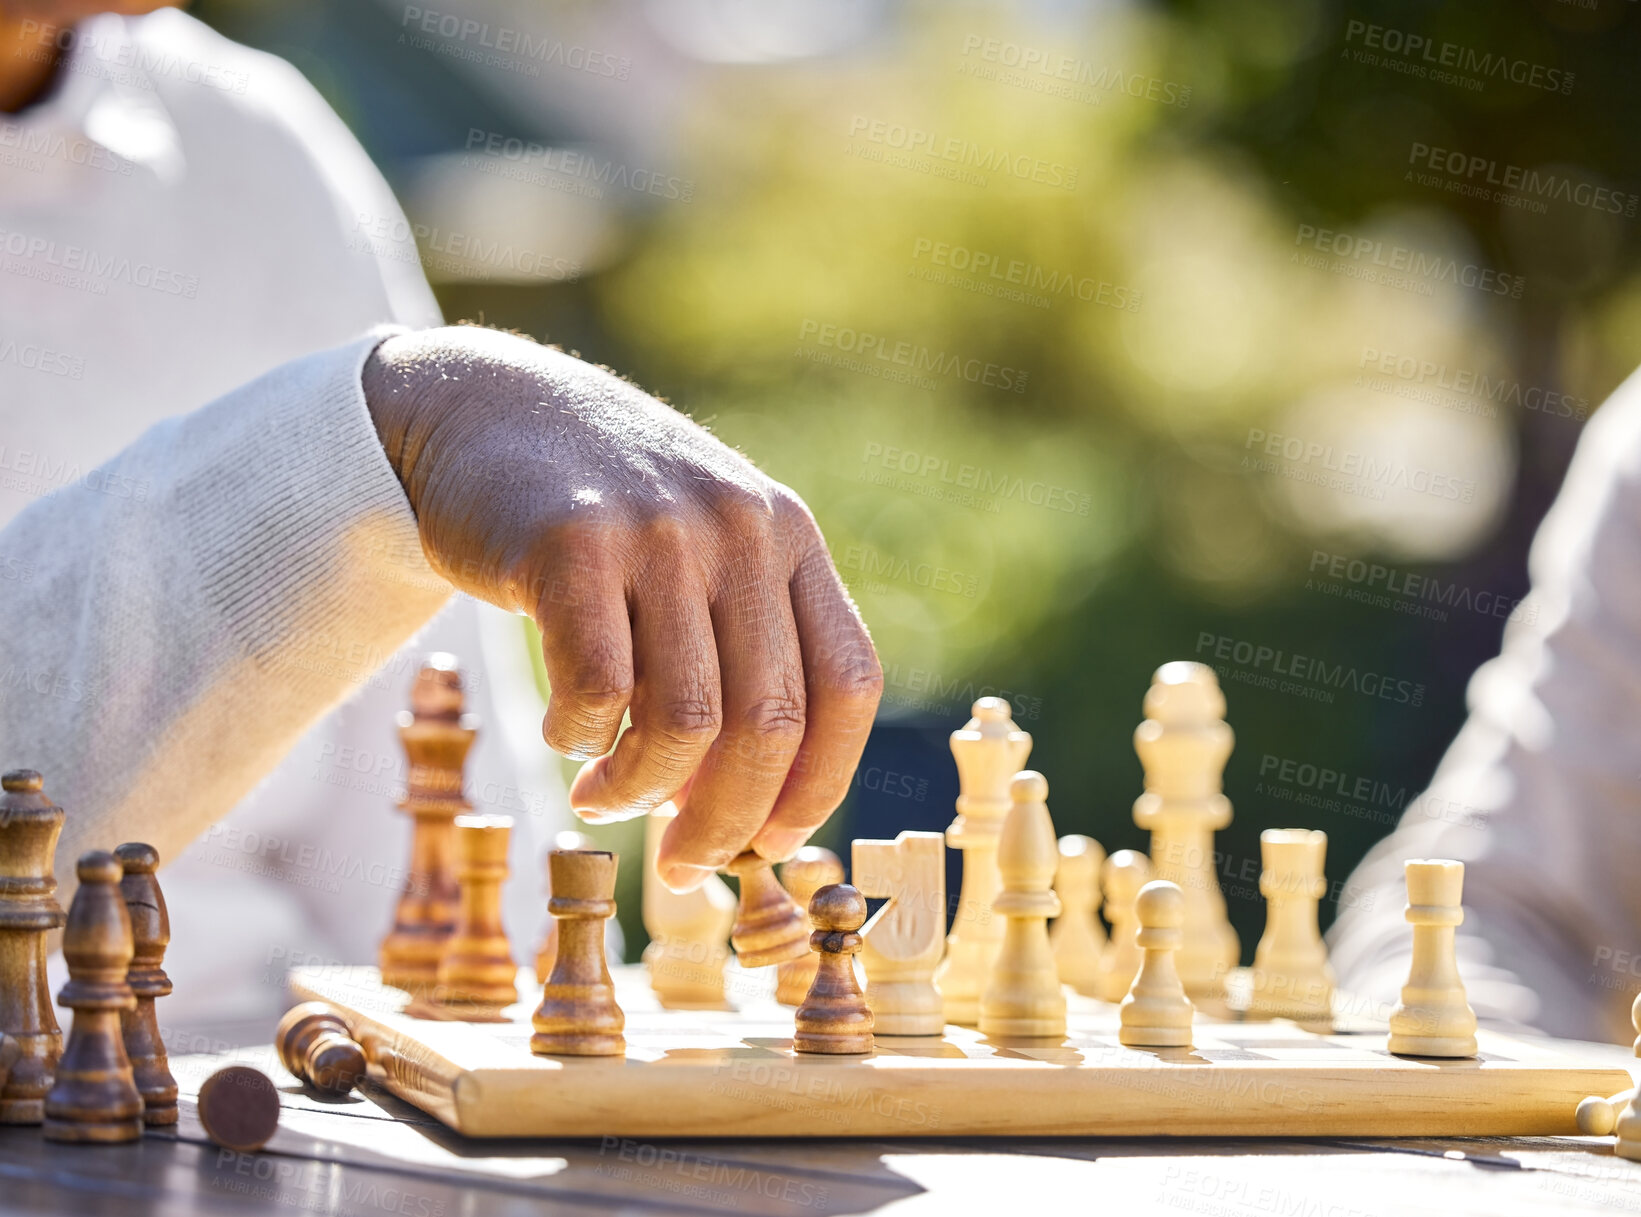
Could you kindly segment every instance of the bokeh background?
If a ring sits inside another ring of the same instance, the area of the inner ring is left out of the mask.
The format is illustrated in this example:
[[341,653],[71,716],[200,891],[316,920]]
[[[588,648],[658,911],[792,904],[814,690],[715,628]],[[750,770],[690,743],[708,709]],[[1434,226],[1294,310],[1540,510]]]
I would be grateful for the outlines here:
[[[1255,888],[1260,828],[1304,825],[1330,833],[1329,877],[1339,881],[1420,790],[1462,719],[1464,686],[1526,591],[1525,552],[1588,416],[1641,358],[1636,229],[1641,100],[1636,5],[1615,0],[1521,3],[890,3],[885,0],[664,0],[624,4],[489,0],[201,0],[191,11],[229,36],[291,60],[349,123],[399,193],[446,316],[518,329],[617,369],[702,421],[808,499],[880,645],[889,688],[852,797],[819,839],[846,854],[849,838],[947,826],[957,788],[946,739],[979,694],[1004,693],[1031,734],[1059,831],[1090,833],[1110,849],[1146,846],[1129,813],[1142,779],[1130,740],[1152,670],[1171,658],[1202,659],[1219,669],[1239,742],[1225,777],[1237,818],[1220,839],[1229,908],[1250,956],[1264,913]],[[629,958],[643,942],[635,898],[622,899]],[[1297,655],[1325,666],[1305,679],[1272,678]],[[637,857],[636,828],[600,830]],[[1350,889],[1334,884],[1323,921]]]

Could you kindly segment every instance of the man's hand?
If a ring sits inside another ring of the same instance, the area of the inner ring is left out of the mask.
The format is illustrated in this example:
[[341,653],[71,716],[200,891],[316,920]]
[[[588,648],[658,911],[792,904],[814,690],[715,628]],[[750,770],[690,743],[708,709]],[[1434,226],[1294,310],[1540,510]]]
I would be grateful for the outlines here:
[[[591,759],[572,784],[571,804],[584,819],[605,820],[640,814],[676,796],[681,806],[657,858],[662,879],[678,891],[696,886],[748,845],[774,861],[793,854],[844,798],[875,714],[883,678],[871,640],[831,561],[822,536],[801,500],[685,417],[605,371],[515,336],[458,326],[391,338],[379,347],[363,372],[365,396],[388,458],[406,489],[429,562],[459,589],[534,618],[541,631],[551,694],[543,729],[548,745],[568,756]],[[616,740],[623,714],[631,710],[631,727]]]

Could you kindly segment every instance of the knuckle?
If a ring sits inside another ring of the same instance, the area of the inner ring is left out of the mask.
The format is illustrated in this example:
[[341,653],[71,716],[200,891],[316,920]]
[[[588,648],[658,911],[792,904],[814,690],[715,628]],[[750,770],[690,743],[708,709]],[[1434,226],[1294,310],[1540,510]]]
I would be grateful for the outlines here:
[[789,742],[795,747],[804,730],[806,718],[806,706],[804,696],[791,690],[781,690],[756,699],[746,709],[742,717],[742,731],[751,738],[777,748]]
[[690,697],[671,700],[657,708],[653,730],[655,743],[675,753],[686,754],[699,752],[709,745],[718,735],[722,725],[722,717],[718,706],[710,699],[702,697]]
[[554,719],[566,729],[583,732],[601,731],[607,729],[611,722],[619,718],[628,704],[632,694],[632,687],[629,683],[592,688],[581,688],[566,692],[556,702],[557,714]]
[[813,677],[818,687],[831,697],[847,705],[867,710],[875,709],[881,697],[884,685],[883,669],[877,653],[868,640],[863,638],[857,643],[841,649],[826,658]]
[[775,509],[769,493],[754,485],[732,481],[720,481],[714,488],[712,495],[714,512],[733,535],[744,538],[764,538],[772,532],[775,520]]
[[638,532],[646,549],[674,552],[686,550],[690,544],[692,531],[688,523],[679,513],[669,510],[656,510],[640,523]]

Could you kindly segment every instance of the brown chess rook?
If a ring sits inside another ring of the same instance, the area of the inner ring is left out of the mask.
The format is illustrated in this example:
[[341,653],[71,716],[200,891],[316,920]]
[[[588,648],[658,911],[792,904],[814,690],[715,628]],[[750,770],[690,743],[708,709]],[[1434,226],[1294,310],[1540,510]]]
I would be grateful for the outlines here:
[[46,971],[45,944],[47,933],[64,925],[65,915],[55,897],[54,856],[65,812],[42,793],[42,776],[33,770],[13,770],[0,777],[0,951],[0,1031],[17,1044],[17,1056],[0,1091],[0,1124],[40,1124],[44,1100],[64,1045],[50,995]]
[[[551,971],[557,948],[557,919],[549,917],[546,929],[536,953],[534,968],[538,981],[544,982]],[[591,837],[577,830],[570,829],[557,833],[554,838],[554,848],[559,850],[586,851],[595,850],[597,846]],[[552,894],[550,872],[545,894],[550,899]]]
[[420,995],[433,986],[447,939],[454,928],[459,897],[454,864],[454,819],[471,808],[463,796],[463,768],[477,731],[477,718],[464,714],[461,676],[453,656],[441,653],[430,656],[418,673],[411,692],[411,709],[397,716],[398,729],[409,764],[406,795],[400,807],[412,817],[411,855],[404,889],[398,901],[393,928],[381,945],[380,961],[383,983]]
[[277,1130],[280,1107],[278,1091],[266,1075],[249,1066],[236,1065],[222,1068],[205,1080],[199,1092],[197,1110],[201,1125],[212,1142],[227,1149],[248,1153],[261,1149]]
[[77,864],[79,887],[71,903],[63,939],[63,953],[70,978],[58,995],[61,1005],[73,1011],[73,1020],[53,1084],[44,1101],[44,1137],[53,1141],[82,1143],[135,1141],[142,1133],[143,1100],[137,1088],[121,1035],[121,1014],[135,1010],[136,999],[126,978],[134,954],[132,924],[119,888],[123,868],[113,853],[92,851],[82,855]]
[[553,851],[549,860],[552,895],[548,910],[558,922],[558,948],[551,973],[544,984],[541,1002],[532,1017],[531,1051],[544,1055],[620,1055],[625,1051],[624,1016],[616,1001],[603,946],[605,921],[616,912],[614,895],[618,856],[604,851]]
[[155,874],[159,861],[157,850],[145,843],[126,843],[114,851],[123,868],[120,890],[133,928],[134,954],[127,978],[136,999],[136,1009],[121,1014],[123,1041],[144,1106],[143,1119],[148,1126],[168,1126],[178,1122],[178,1085],[168,1066],[167,1054],[157,1020],[155,999],[171,994],[174,987],[161,966],[171,937],[166,905]]
[[731,932],[731,941],[740,965],[745,968],[755,968],[800,958],[809,951],[809,933],[802,908],[793,901],[774,874],[771,863],[752,851],[746,851],[731,861],[725,869],[738,878],[740,887],[736,921]]
[[281,1062],[291,1074],[321,1093],[333,1096],[346,1095],[368,1074],[365,1050],[354,1040],[345,1020],[323,1002],[305,1002],[294,1007],[283,1016],[276,1031],[275,1043]]
[[874,1017],[855,978],[853,956],[861,950],[863,941],[859,931],[867,916],[866,901],[857,889],[847,884],[830,884],[816,892],[809,906],[809,916],[815,928],[809,940],[818,957],[817,974],[806,998],[795,1014],[794,1050],[799,1053],[855,1055],[873,1052]]
[[508,874],[507,856],[513,822],[509,816],[459,816],[455,821],[457,872],[460,885],[460,904],[456,927],[447,941],[438,969],[433,999],[440,1005],[493,1017],[518,1000],[517,970],[501,918],[502,885]]

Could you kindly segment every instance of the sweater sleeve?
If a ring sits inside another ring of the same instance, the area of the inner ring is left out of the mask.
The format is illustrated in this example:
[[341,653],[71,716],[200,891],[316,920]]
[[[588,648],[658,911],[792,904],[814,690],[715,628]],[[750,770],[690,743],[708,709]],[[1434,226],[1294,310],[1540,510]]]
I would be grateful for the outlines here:
[[55,868],[64,905],[74,889],[74,862],[82,851],[140,839],[171,858],[267,775],[311,723],[365,680],[439,609],[452,590],[426,563],[409,503],[378,442],[359,381],[364,362],[390,329],[282,366],[199,410],[156,425],[110,462],[33,505],[0,533],[0,764],[41,770],[47,793],[67,810]]
[[1329,933],[1341,987],[1381,1003],[1394,1002],[1410,961],[1411,933],[1403,918],[1402,862],[1413,857],[1449,857],[1465,862],[1465,921],[1459,932],[1459,966],[1477,1015],[1568,1036],[1629,1042],[1629,1005],[1641,980],[1641,748],[1641,373],[1619,389],[1588,424],[1560,494],[1533,543],[1529,563],[1533,589],[1507,627],[1502,654],[1479,669],[1468,688],[1469,717],[1424,794],[1412,803],[1396,830],[1367,856],[1346,890],[1356,895]]

